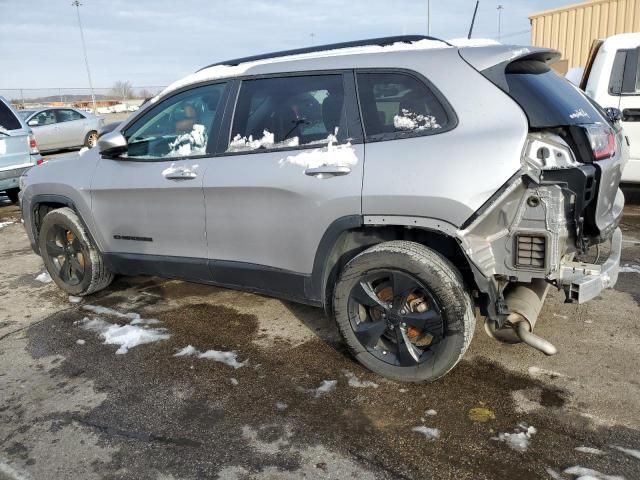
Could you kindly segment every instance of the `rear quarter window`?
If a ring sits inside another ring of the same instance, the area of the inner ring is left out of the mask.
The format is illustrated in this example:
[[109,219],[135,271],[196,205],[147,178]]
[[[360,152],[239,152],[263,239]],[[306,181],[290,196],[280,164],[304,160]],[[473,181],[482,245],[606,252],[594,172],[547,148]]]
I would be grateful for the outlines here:
[[506,91],[523,109],[528,118],[531,128],[549,128],[558,126],[586,124],[606,121],[589,100],[586,95],[568,81],[560,77],[543,62],[536,60],[524,60],[511,63],[505,69]]
[[455,117],[452,112],[426,83],[414,76],[407,73],[393,72],[357,72],[357,79],[358,94],[365,132],[367,139],[381,140],[440,133],[448,130],[455,126]]
[[22,125],[16,116],[8,106],[4,102],[0,101],[0,126],[7,130],[12,130],[21,129]]

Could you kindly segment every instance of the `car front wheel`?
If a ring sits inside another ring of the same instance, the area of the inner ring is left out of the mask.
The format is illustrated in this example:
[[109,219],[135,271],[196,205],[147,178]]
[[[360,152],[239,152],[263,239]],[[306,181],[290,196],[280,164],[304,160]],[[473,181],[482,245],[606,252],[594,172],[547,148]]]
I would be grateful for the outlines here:
[[475,327],[475,319],[470,296],[457,269],[445,258],[435,251],[417,243],[405,241],[392,241],[376,245],[359,254],[348,263],[341,274],[334,292],[334,312],[338,327],[350,351],[364,366],[377,373],[393,380],[413,382],[429,382],[442,377],[458,363],[469,346]]
[[71,208],[66,207],[50,211],[44,218],[39,234],[39,249],[46,268],[54,282],[63,290],[69,294],[82,296],[90,294],[105,288],[112,282],[113,275],[106,267],[101,254],[90,239],[85,229],[77,215]]

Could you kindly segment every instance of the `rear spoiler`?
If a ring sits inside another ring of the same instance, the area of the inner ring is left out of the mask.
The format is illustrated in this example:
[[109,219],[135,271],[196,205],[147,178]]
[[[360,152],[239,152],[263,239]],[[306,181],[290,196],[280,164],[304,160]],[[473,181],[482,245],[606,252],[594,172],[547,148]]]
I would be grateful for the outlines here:
[[513,62],[530,60],[539,61],[549,65],[560,59],[561,55],[558,51],[552,49],[537,47],[524,47],[500,45],[498,46],[476,47],[460,48],[459,51],[461,58],[495,84],[505,91],[508,91],[505,75],[506,67]]

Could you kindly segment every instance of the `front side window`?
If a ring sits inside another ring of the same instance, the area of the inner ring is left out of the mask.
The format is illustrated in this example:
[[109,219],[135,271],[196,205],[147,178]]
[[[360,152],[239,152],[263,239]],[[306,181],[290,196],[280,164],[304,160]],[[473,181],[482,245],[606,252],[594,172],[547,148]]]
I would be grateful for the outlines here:
[[451,119],[442,105],[431,90],[421,81],[411,75],[400,73],[357,73],[358,92],[366,136],[369,138],[377,136],[399,134],[419,134],[436,133],[450,126]]
[[48,110],[40,112],[36,115],[29,121],[29,125],[34,126],[39,126],[55,124],[56,122],[56,116],[54,110]]
[[204,155],[208,154],[208,147],[213,146],[212,131],[216,116],[222,113],[218,107],[226,84],[216,84],[194,88],[171,97],[159,103],[128,128],[124,134],[128,143],[127,157],[148,159],[179,158]]
[[342,74],[330,74],[248,80],[243,81],[241,87],[234,116],[228,152],[232,152],[291,147],[304,145],[325,144],[341,137],[340,125],[343,117],[344,97]]
[[84,119],[85,117],[78,112],[74,110],[61,109],[56,111],[57,121],[60,122],[65,122]]

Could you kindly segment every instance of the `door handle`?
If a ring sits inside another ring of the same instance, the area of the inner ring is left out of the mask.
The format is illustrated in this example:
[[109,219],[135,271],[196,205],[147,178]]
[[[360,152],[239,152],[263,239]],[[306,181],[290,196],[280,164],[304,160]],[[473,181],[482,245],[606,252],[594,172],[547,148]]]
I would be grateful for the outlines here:
[[188,169],[179,169],[177,170],[173,170],[163,174],[165,178],[171,180],[184,180],[193,179],[197,177],[196,173]]
[[628,108],[622,110],[622,119],[623,121],[632,122],[636,122],[640,121],[640,108]]
[[340,176],[345,175],[350,173],[351,171],[350,167],[346,166],[332,165],[323,165],[323,166],[311,168],[308,168],[304,171],[305,175],[312,176],[323,179],[324,178],[330,178],[336,176]]

